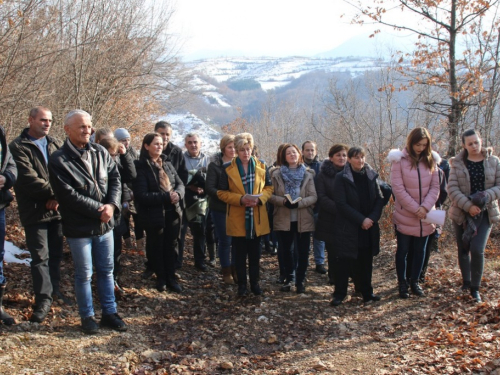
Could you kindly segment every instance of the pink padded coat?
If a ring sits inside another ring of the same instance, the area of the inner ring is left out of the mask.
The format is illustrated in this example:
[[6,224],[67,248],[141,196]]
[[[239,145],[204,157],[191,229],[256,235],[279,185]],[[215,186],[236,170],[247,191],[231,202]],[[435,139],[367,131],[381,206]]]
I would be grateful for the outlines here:
[[[391,182],[393,193],[395,197],[395,210],[393,214],[393,222],[400,233],[416,237],[424,237],[432,234],[435,230],[435,226],[432,224],[425,223],[418,219],[416,213],[420,205],[429,211],[434,207],[439,195],[439,173],[436,166],[433,170],[429,170],[426,165],[421,162],[418,163],[417,168],[411,168],[411,161],[405,148],[403,151],[395,149],[389,152],[388,159],[391,163]],[[437,165],[442,160],[437,153],[433,152],[432,154]]]

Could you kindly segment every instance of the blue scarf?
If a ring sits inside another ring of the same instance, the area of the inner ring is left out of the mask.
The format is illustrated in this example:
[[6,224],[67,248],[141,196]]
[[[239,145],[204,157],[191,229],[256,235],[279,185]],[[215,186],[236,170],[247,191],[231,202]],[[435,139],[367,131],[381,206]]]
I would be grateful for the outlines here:
[[[237,157],[236,162],[238,169],[244,188],[246,194],[253,194],[253,191],[255,179],[255,167],[256,165],[254,157],[250,158],[247,171],[247,174],[245,174],[242,163],[239,157]],[[253,207],[246,207],[245,212],[245,221],[246,239],[250,239],[254,238],[254,227],[253,229],[254,221],[253,219],[254,213]]]
[[297,192],[300,191],[300,186],[304,178],[305,173],[307,168],[303,165],[305,164],[301,164],[295,169],[291,169],[283,164],[280,168],[281,173],[285,186],[285,193],[290,195],[294,200],[298,197]]

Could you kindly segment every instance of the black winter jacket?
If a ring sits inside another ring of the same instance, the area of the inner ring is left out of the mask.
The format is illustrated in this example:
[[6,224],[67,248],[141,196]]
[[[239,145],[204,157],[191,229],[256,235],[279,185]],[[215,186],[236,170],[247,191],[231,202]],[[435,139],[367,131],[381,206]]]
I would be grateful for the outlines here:
[[163,154],[168,158],[166,160],[170,162],[181,179],[182,183],[185,185],[188,179],[188,171],[186,167],[186,163],[183,154],[182,149],[171,142],[168,142],[167,147],[163,150]]
[[[48,210],[45,205],[49,199],[55,199],[54,192],[50,185],[48,166],[42,153],[38,146],[29,138],[28,134],[29,128],[25,128],[18,137],[10,143],[9,148],[17,167],[18,173],[17,181],[14,186],[20,219],[23,226],[27,226],[61,219],[60,212],[53,210]],[[62,146],[62,142],[46,135],[47,144],[48,157]]]
[[[140,221],[146,229],[151,228],[160,228],[165,226],[165,210],[174,209],[180,218],[182,218],[182,210],[179,203],[172,205],[170,198],[170,194],[165,192],[160,189],[159,176],[159,171],[149,160],[142,158],[135,162],[137,177],[133,182],[133,189],[136,206]],[[173,188],[179,195],[181,199],[184,197],[185,190],[181,179],[172,164],[167,161],[166,155],[161,155],[162,159],[163,170],[167,173],[171,184]]]
[[222,153],[219,152],[212,157],[209,165],[208,166],[205,187],[206,192],[209,198],[209,206],[210,210],[226,213],[226,203],[220,200],[217,196],[217,190],[221,190],[220,184],[219,184],[222,172],[224,168],[223,166]]
[[316,178],[315,183],[318,200],[316,206],[319,207],[318,219],[316,222],[315,238],[326,243],[333,244],[335,243],[336,239],[333,232],[333,228],[335,223],[335,218],[337,214],[336,204],[334,200],[334,184],[336,174],[342,170],[337,169],[333,163],[328,158],[321,164],[320,172]]
[[126,152],[125,154],[121,154],[114,160],[118,167],[119,172],[122,185],[122,195],[121,202],[129,202],[133,199],[132,190],[128,187],[136,177],[137,175],[134,162],[135,160],[132,153]]
[[[113,229],[116,219],[119,215],[121,207],[121,183],[118,168],[107,150],[98,144],[90,143],[88,145],[93,165],[94,177],[90,174],[79,153],[71,148],[69,139],[67,139],[61,148],[53,153],[49,160],[49,180],[58,202],[62,218],[63,232],[66,237],[75,238],[80,238],[104,235]],[[115,215],[107,224],[100,221],[101,213],[97,210],[105,204],[111,204],[115,206]]]
[[333,231],[336,239],[334,249],[335,255],[344,258],[357,259],[358,253],[358,245],[359,231],[363,230],[361,226],[365,218],[370,218],[374,222],[373,226],[369,229],[371,239],[372,255],[377,256],[380,250],[380,229],[378,224],[383,208],[383,197],[377,181],[378,174],[367,164],[365,164],[365,169],[368,179],[368,183],[370,207],[370,213],[367,217],[361,213],[360,205],[360,201],[354,180],[350,164],[346,163],[344,170],[338,173],[335,178],[334,187],[334,198],[337,210],[337,214]]
[[9,189],[15,184],[17,177],[17,169],[14,161],[8,148],[4,128],[0,125],[0,140],[2,148],[1,149],[1,158],[0,175],[3,175],[6,179],[4,186],[0,191],[0,210],[8,206],[13,199],[13,197]]

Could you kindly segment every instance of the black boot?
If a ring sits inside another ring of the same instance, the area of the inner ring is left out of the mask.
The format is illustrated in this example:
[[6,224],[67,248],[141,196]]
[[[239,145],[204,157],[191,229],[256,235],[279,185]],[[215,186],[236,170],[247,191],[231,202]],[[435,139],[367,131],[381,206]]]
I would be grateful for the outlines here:
[[475,303],[481,303],[482,301],[482,299],[479,293],[479,288],[477,287],[471,287],[470,289],[471,295]]
[[463,281],[463,286],[462,284],[461,290],[464,292],[470,291],[471,287],[471,282],[469,281]]
[[8,313],[7,314],[3,308],[3,298],[6,284],[2,284],[1,286],[0,284],[0,322],[1,322],[6,325],[11,325],[15,324],[15,320]]
[[412,280],[410,284],[411,289],[413,294],[417,295],[418,296],[423,296],[425,295],[424,292],[420,286],[418,282],[419,281]]
[[404,282],[400,282],[398,288],[399,286],[399,296],[404,299],[409,298],[409,294],[408,285],[405,280]]
[[243,297],[244,297],[248,295],[248,292],[246,283],[244,284],[239,284],[238,287],[238,296]]

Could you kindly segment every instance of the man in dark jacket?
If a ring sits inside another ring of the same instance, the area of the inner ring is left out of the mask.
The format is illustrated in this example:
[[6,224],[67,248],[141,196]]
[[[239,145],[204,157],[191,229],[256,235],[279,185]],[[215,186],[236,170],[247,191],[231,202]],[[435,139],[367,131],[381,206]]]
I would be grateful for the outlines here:
[[[317,146],[315,142],[310,140],[306,140],[302,145],[303,162],[311,169],[315,171],[315,184],[320,171],[320,164],[319,159],[317,153]],[[327,272],[324,264],[325,260],[325,242],[314,238],[313,241],[313,251],[315,263],[315,271],[321,274],[326,274]],[[314,208],[314,216],[316,222],[318,218],[319,209],[319,205],[317,203]]]
[[15,182],[17,177],[17,170],[8,148],[7,145],[4,129],[0,125],[0,322],[6,325],[10,325],[15,324],[15,320],[3,310],[3,300],[6,284],[6,279],[3,273],[3,262],[5,251],[4,247],[5,233],[5,207],[7,207],[13,199],[13,197],[9,190]]
[[14,188],[16,195],[21,223],[24,227],[27,247],[31,255],[31,270],[35,302],[34,311],[29,321],[41,323],[50,311],[53,296],[64,298],[59,289],[60,277],[60,263],[62,259],[63,247],[63,242],[61,218],[58,209],[58,203],[49,182],[48,161],[49,156],[61,147],[61,143],[48,135],[52,124],[52,114],[49,109],[42,107],[31,108],[28,119],[29,127],[24,129],[19,136],[10,143],[9,148],[18,170],[18,178]]
[[66,115],[64,122],[64,129],[68,137],[61,148],[52,154],[49,161],[50,182],[60,206],[64,234],[66,238],[72,254],[75,270],[75,290],[83,331],[88,334],[98,333],[99,327],[94,319],[91,283],[93,265],[96,270],[100,304],[102,309],[101,325],[120,331],[126,331],[126,325],[117,313],[114,291],[113,268],[113,232],[115,211],[119,211],[121,207],[121,182],[117,166],[106,149],[99,145],[89,142],[92,128],[91,116],[87,112],[80,110],[73,110]]
[[162,136],[163,140],[164,146],[163,154],[167,156],[167,160],[173,165],[177,173],[181,179],[184,185],[186,184],[188,179],[188,171],[186,167],[186,163],[184,158],[182,149],[174,144],[170,141],[172,136],[172,128],[171,124],[165,121],[160,121],[155,124],[154,131],[158,133]]

